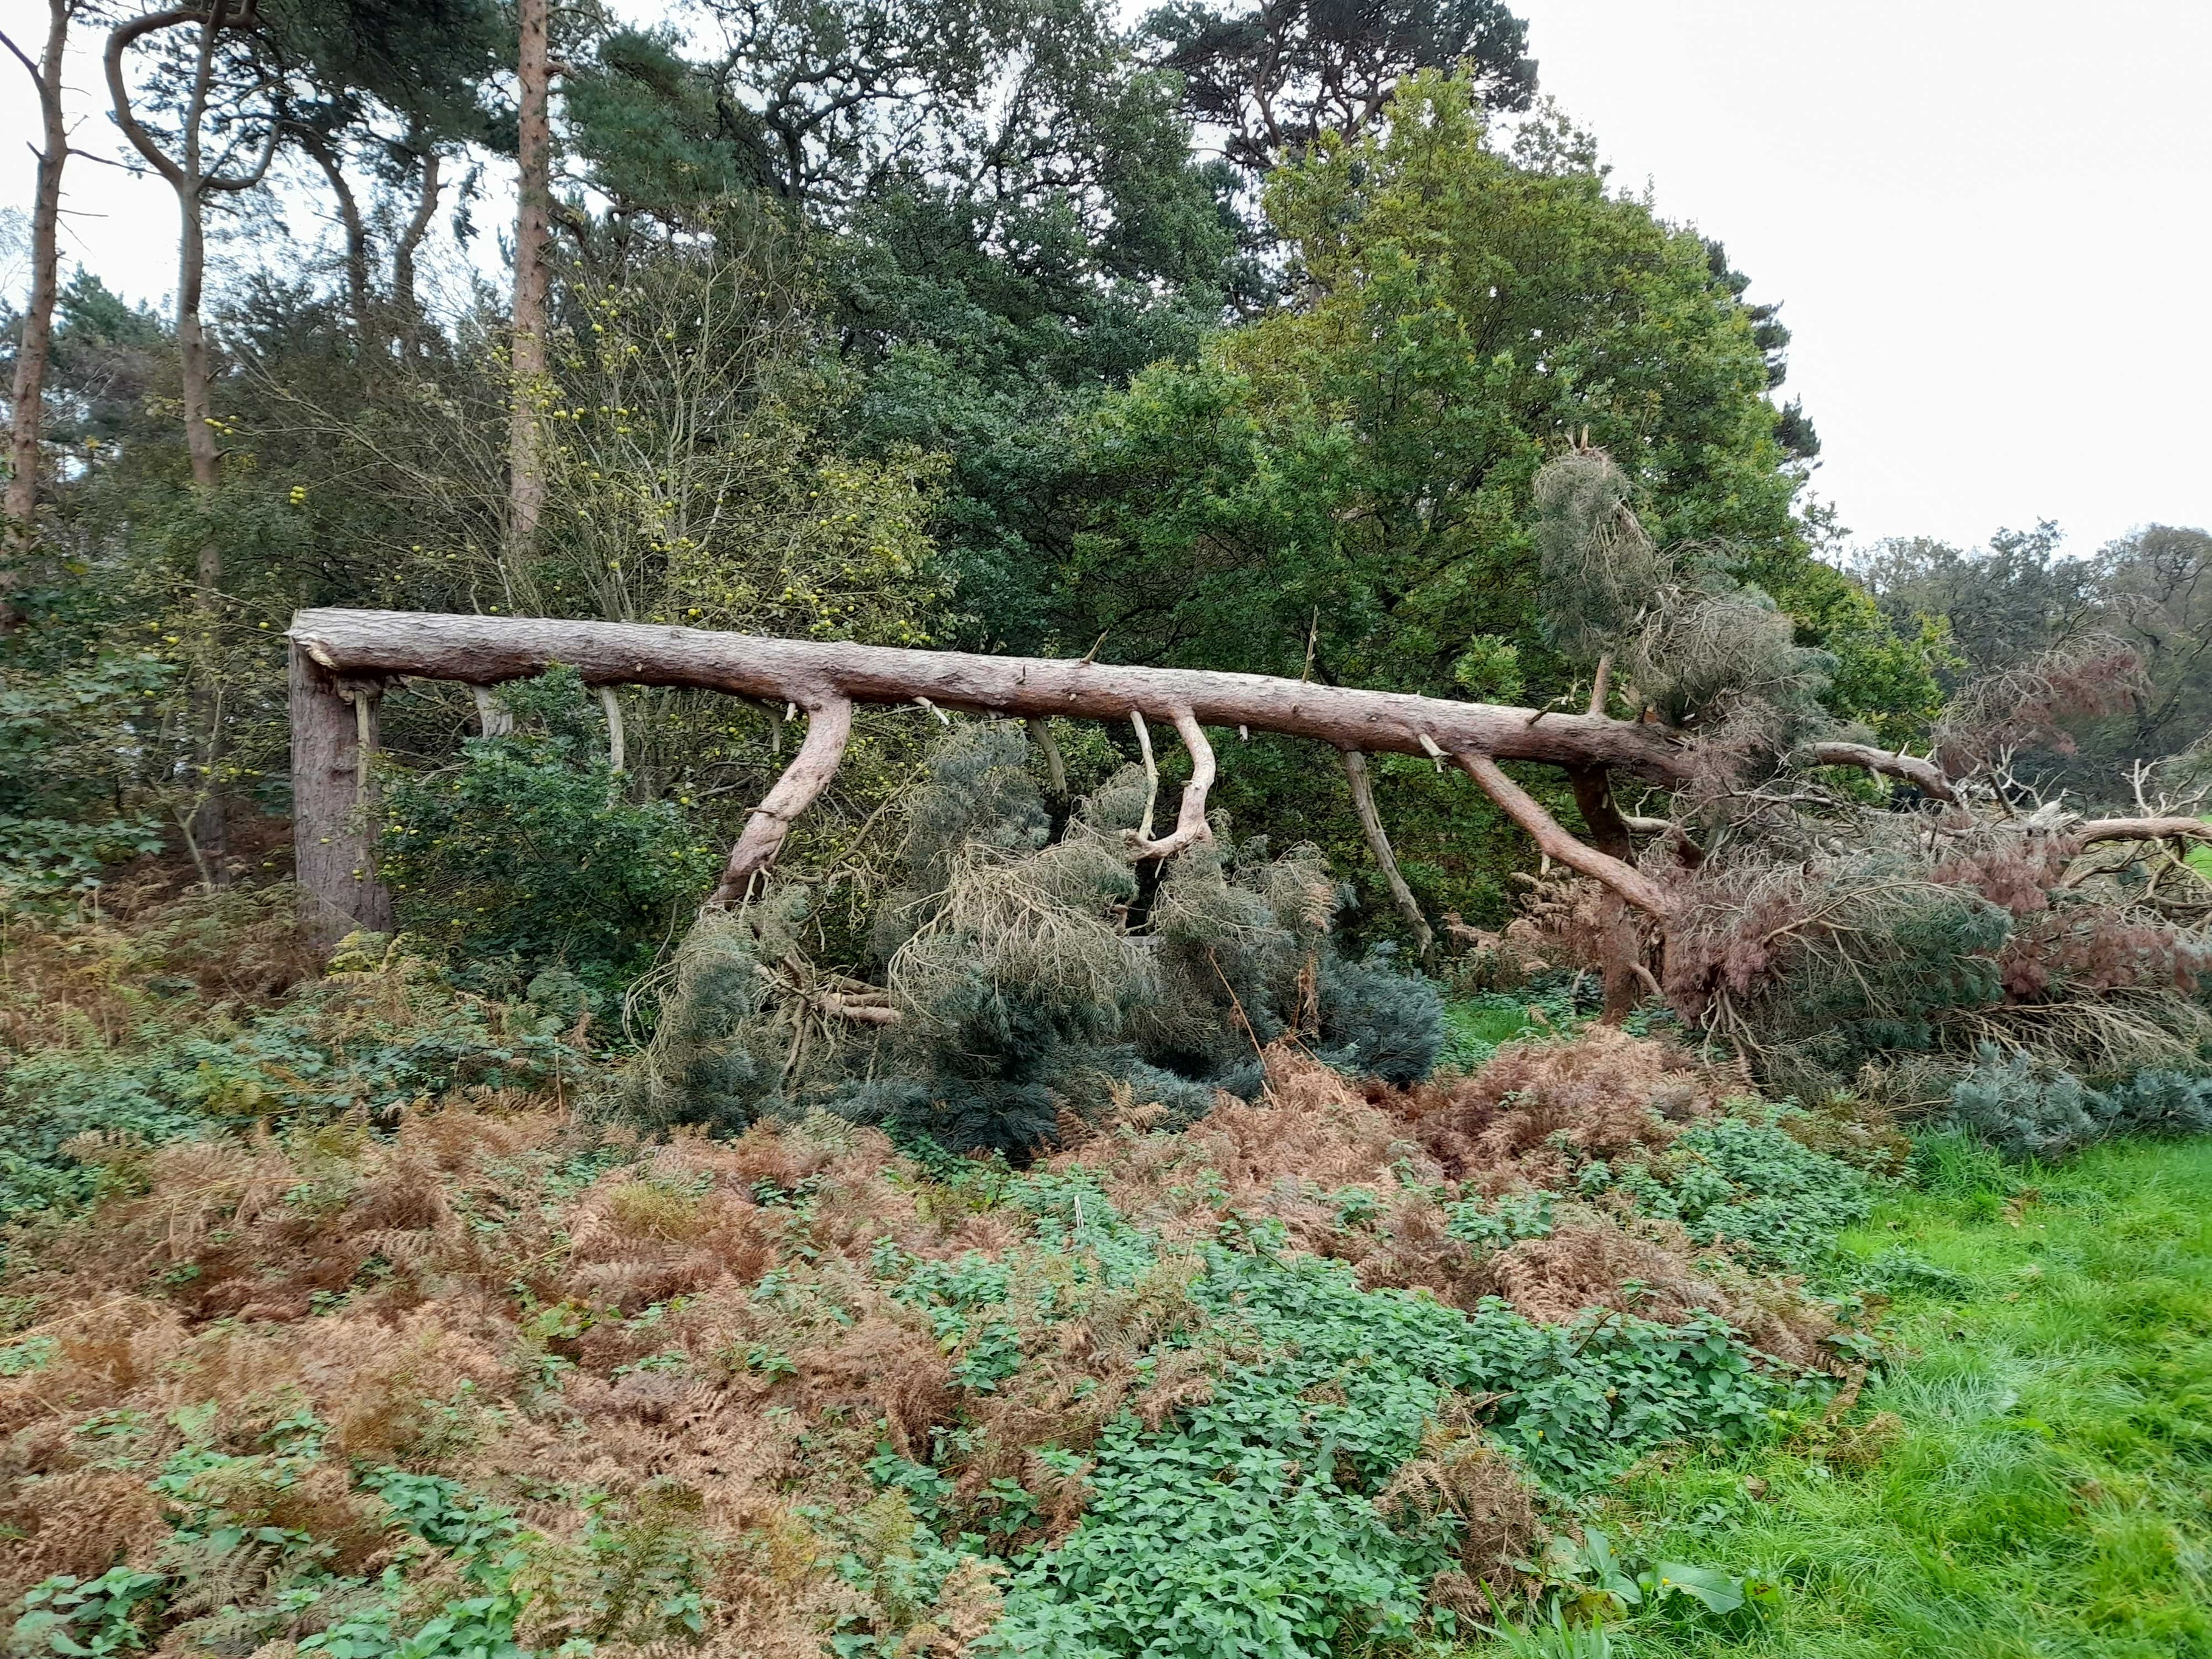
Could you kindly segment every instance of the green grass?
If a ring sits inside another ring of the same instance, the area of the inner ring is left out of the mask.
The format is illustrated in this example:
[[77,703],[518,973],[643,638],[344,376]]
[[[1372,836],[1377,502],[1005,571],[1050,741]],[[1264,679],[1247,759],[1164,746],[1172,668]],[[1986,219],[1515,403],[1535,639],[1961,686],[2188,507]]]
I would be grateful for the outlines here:
[[[1551,1035],[1576,1023],[1565,998],[1555,994],[1548,998],[1510,993],[1489,993],[1448,1002],[1445,1009],[1446,1040],[1443,1063],[1468,1072],[1480,1069],[1504,1043],[1532,1033]],[[1539,1025],[1531,1017],[1531,1007],[1541,1007],[1550,1026]]]
[[[1617,1650],[1637,1656],[1791,1656],[1791,1659],[1871,1659],[1925,1655],[1953,1659],[2142,1659],[2212,1655],[2212,1140],[2109,1145],[2063,1168],[2012,1176],[1954,1143],[1923,1149],[1925,1190],[1889,1201],[1844,1242],[1868,1280],[1892,1287],[1894,1333],[1910,1355],[1873,1386],[1838,1434],[1812,1423],[1763,1455],[1692,1457],[1641,1471],[1616,1490],[1602,1519],[1642,1551],[1761,1575],[1783,1587],[1774,1610],[1694,1626],[1636,1620],[1618,1632]],[[1880,1412],[1902,1424],[1889,1441],[1856,1426]]]

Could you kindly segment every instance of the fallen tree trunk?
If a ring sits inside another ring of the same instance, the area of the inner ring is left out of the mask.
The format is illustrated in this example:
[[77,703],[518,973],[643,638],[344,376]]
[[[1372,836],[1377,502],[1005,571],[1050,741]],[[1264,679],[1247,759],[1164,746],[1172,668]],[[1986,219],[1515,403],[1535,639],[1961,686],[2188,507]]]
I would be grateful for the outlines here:
[[[387,919],[390,907],[367,866],[367,838],[333,814],[338,796],[322,778],[345,769],[350,756],[322,754],[318,744],[344,744],[325,687],[374,687],[406,676],[452,680],[483,688],[568,665],[598,688],[631,684],[708,690],[808,711],[809,735],[798,757],[748,820],[710,903],[742,902],[776,858],[794,818],[823,792],[841,759],[854,703],[923,705],[1024,719],[1047,735],[1051,717],[1167,721],[1181,734],[1194,765],[1173,831],[1154,842],[1146,826],[1138,842],[1148,856],[1167,857],[1206,837],[1206,797],[1214,771],[1206,726],[1309,738],[1352,756],[1392,751],[1453,759],[1552,857],[1601,882],[1628,904],[1658,918],[1667,912],[1665,890],[1637,868],[1606,780],[1616,769],[1668,787],[1688,781],[1692,759],[1680,734],[1641,721],[1431,698],[1249,674],[894,648],[606,622],[325,609],[298,612],[289,634],[299,666],[294,683],[301,848],[348,847],[349,858],[301,857],[302,880],[322,915]],[[1598,846],[1578,841],[1498,769],[1499,760],[1544,763],[1567,769]],[[1948,784],[1933,763],[1857,744],[1821,744],[1822,763],[1856,765],[1909,778],[1940,795]]]
[[533,676],[556,662],[574,667],[590,685],[634,684],[703,689],[805,707],[837,695],[858,703],[898,704],[925,698],[943,708],[1039,719],[1057,715],[1120,721],[1133,711],[1172,726],[1183,715],[1204,726],[1255,729],[1313,738],[1337,748],[1425,755],[1424,734],[1449,752],[1478,751],[1499,759],[1607,766],[1670,786],[1687,780],[1687,758],[1678,737],[1660,726],[1585,714],[1556,714],[1532,726],[1532,710],[1327,685],[1267,676],[798,641],[644,624],[326,609],[299,612],[288,635],[327,672],[350,677],[422,677],[485,685]]

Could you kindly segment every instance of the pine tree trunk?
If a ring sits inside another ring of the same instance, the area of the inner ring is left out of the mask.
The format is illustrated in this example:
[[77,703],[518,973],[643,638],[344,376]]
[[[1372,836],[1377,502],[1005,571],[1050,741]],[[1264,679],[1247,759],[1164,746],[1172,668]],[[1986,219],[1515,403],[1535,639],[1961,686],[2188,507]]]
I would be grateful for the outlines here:
[[36,74],[45,145],[40,153],[32,219],[32,289],[19,346],[13,386],[9,482],[4,501],[9,557],[0,567],[0,631],[13,628],[19,618],[15,599],[23,578],[22,561],[32,545],[40,471],[44,383],[49,360],[58,276],[58,228],[63,171],[69,152],[61,97],[62,65],[75,0],[49,0],[49,30]]
[[341,160],[325,136],[317,131],[296,129],[302,146],[323,172],[337,204],[345,239],[345,264],[348,309],[356,328],[356,343],[365,354],[373,346],[370,282],[370,251],[368,234],[356,197],[344,173]]
[[367,787],[370,755],[363,752],[361,737],[365,730],[374,749],[377,697],[370,682],[341,683],[295,645],[290,650],[289,689],[295,871],[302,897],[302,922],[311,937],[327,945],[357,929],[388,933],[393,925],[391,896],[377,878],[374,863],[374,827]]
[[[395,244],[392,260],[392,302],[396,313],[404,356],[411,361],[416,354],[422,313],[416,289],[416,256],[433,222],[441,192],[441,158],[435,149],[425,148],[420,151],[421,184],[416,210]],[[410,144],[419,137],[419,125],[410,131]]]
[[550,228],[549,0],[519,0],[519,198],[513,307],[512,365],[514,384],[511,424],[507,542],[510,554],[524,554],[533,545],[544,507],[545,489],[540,416],[545,388],[548,279],[545,260]]

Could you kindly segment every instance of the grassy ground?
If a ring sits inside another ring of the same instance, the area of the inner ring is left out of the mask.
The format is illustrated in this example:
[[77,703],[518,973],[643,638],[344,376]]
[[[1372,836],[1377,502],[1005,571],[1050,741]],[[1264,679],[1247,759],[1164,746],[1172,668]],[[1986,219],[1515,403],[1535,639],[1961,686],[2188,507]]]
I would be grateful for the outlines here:
[[1645,1550],[1763,1574],[1783,1587],[1780,1606],[1759,1618],[1674,1628],[1632,1622],[1616,1644],[1638,1656],[1770,1655],[1841,1659],[1943,1654],[1957,1659],[2212,1655],[2212,1140],[2110,1146],[2063,1169],[2012,1176],[1954,1146],[1925,1148],[1927,1190],[1887,1202],[1846,1245],[1895,1298],[1894,1328],[1911,1355],[1864,1395],[1880,1425],[1838,1433],[1814,1425],[1770,1455],[1679,1461],[1623,1488],[1609,1519]]

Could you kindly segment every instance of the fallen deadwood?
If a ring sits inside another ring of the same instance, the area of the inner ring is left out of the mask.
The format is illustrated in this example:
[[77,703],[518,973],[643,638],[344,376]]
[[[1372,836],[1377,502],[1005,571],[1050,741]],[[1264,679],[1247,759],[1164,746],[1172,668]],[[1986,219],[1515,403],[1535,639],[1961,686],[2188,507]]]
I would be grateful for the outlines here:
[[1185,715],[1201,726],[1270,731],[1371,752],[1426,753],[1423,734],[1452,752],[1474,750],[1503,760],[1600,764],[1668,785],[1686,781],[1689,768],[1680,737],[1662,726],[1587,714],[1554,714],[1532,726],[1533,710],[1328,685],[1267,676],[799,641],[643,624],[325,609],[298,612],[287,635],[327,673],[351,678],[422,677],[484,685],[532,677],[556,662],[575,668],[588,685],[634,684],[711,690],[807,708],[837,695],[856,703],[900,704],[925,698],[940,708],[1030,718],[1127,719],[1132,710],[1171,725]]
[[[1148,823],[1133,842],[1144,857],[1168,858],[1206,838],[1206,795],[1216,770],[1206,726],[1314,738],[1352,757],[1389,751],[1452,759],[1550,858],[1600,882],[1630,906],[1663,919],[1668,893],[1626,856],[1632,827],[1611,804],[1606,784],[1616,770],[1668,787],[1688,781],[1692,760],[1681,733],[1640,720],[1450,701],[1250,674],[896,648],[605,622],[325,609],[298,612],[291,627],[296,845],[312,927],[331,939],[353,927],[390,927],[389,898],[374,878],[372,830],[358,750],[373,746],[378,687],[411,676],[489,686],[566,664],[596,688],[632,684],[709,690],[808,713],[808,734],[797,757],[749,817],[710,903],[742,902],[779,854],[794,819],[825,789],[842,757],[855,703],[921,705],[1024,719],[1048,736],[1050,717],[1168,721],[1176,729],[1194,762],[1172,831],[1154,840]],[[1904,777],[1940,799],[1956,799],[1952,782],[1934,762],[1858,744],[1819,744],[1815,760]],[[1591,840],[1576,837],[1498,767],[1505,760],[1563,767],[1591,824]],[[2101,820],[2078,831],[2084,841],[2212,836],[2190,819]],[[1364,765],[1350,768],[1357,793]]]
[[[795,641],[672,627],[566,620],[323,609],[298,612],[292,625],[294,722],[305,768],[295,766],[295,833],[315,930],[333,939],[351,926],[389,926],[389,900],[372,878],[373,838],[355,787],[353,757],[317,748],[356,723],[373,727],[374,688],[407,677],[451,680],[482,688],[568,665],[596,688],[632,684],[705,689],[808,712],[809,732],[799,755],[749,818],[709,902],[741,902],[780,852],[792,823],[825,788],[842,755],[854,703],[917,704],[1026,719],[1036,730],[1052,717],[1158,720],[1174,726],[1194,761],[1172,831],[1154,840],[1147,829],[1135,842],[1146,857],[1169,857],[1206,838],[1206,799],[1216,769],[1206,726],[1310,738],[1346,752],[1445,753],[1560,764],[1587,776],[1620,769],[1665,786],[1683,781],[1688,767],[1680,739],[1662,727],[1596,714],[1559,714],[1539,722],[1528,709],[1326,685],[1267,676]],[[1646,908],[1651,884],[1620,861],[1596,854],[1592,873],[1628,879]],[[357,708],[325,710],[344,696]]]

